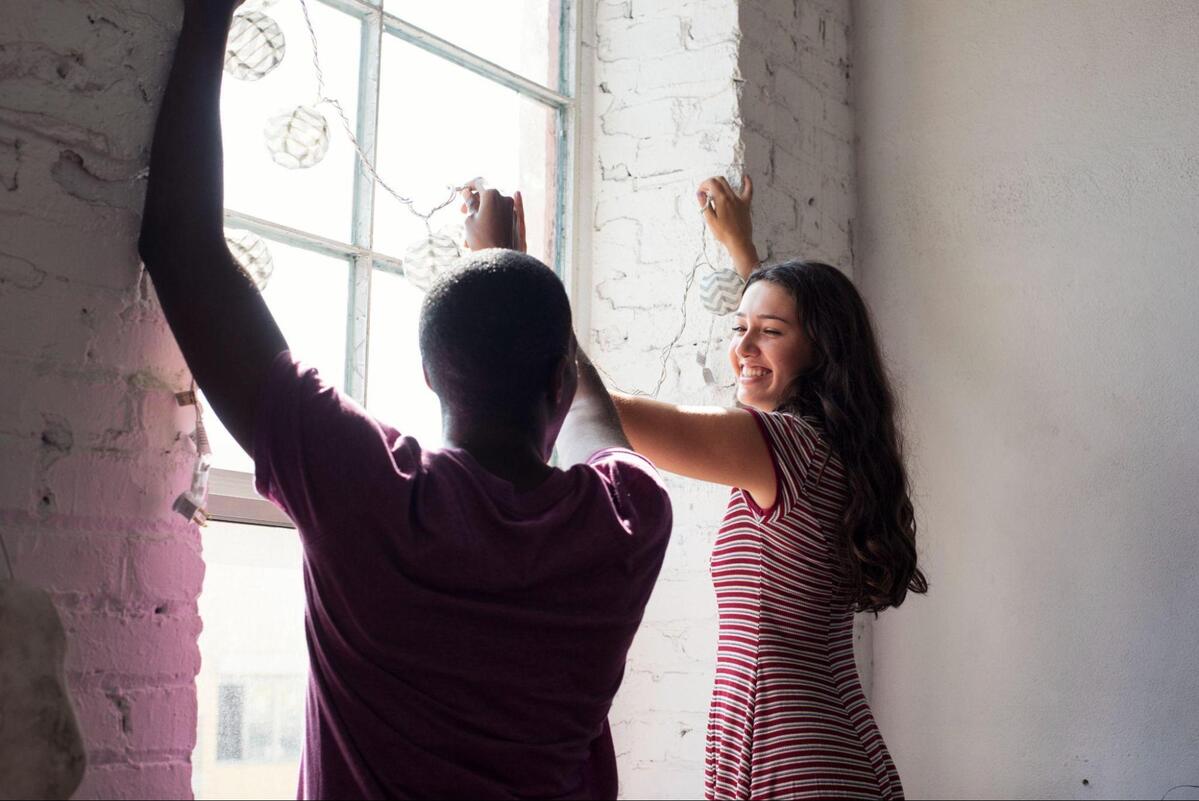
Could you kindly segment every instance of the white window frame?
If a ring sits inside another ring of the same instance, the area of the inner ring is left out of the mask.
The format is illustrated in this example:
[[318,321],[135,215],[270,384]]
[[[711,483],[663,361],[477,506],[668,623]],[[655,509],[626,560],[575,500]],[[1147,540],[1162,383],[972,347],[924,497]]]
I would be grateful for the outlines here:
[[[376,163],[381,61],[384,36],[390,36],[417,47],[545,106],[555,114],[556,170],[553,237],[555,242],[553,270],[563,279],[573,300],[579,299],[576,272],[580,118],[577,96],[579,69],[581,5],[587,0],[561,0],[558,77],[558,86],[555,90],[500,66],[416,26],[382,8],[383,0],[312,0],[355,17],[362,24],[358,89],[356,134],[363,152]],[[373,251],[375,183],[356,156],[351,234],[351,242],[341,242],[226,208],[226,227],[247,230],[273,241],[343,260],[349,265],[349,300],[347,315],[345,393],[364,405],[367,393],[371,279],[375,269],[403,276],[403,262]],[[214,468],[210,477],[208,516],[213,520],[273,526],[294,527],[286,516],[254,491],[252,473]]]

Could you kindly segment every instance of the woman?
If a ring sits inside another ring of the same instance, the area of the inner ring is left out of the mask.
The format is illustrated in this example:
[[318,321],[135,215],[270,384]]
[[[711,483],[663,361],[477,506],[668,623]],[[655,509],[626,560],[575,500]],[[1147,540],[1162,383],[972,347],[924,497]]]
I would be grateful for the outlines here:
[[890,390],[866,308],[851,282],[835,269],[815,262],[791,262],[760,270],[752,241],[750,180],[739,194],[723,179],[713,178],[700,185],[701,210],[714,236],[727,248],[747,286],[735,318],[729,354],[736,378],[738,409],[681,407],[642,397],[616,396],[622,423],[632,445],[666,471],[733,487],[710,563],[719,609],[718,663],[708,725],[705,783],[707,798],[903,798],[900,781],[861,690],[853,655],[853,612],[880,610],[901,604],[908,591],[925,593],[928,585],[916,564],[915,525]]

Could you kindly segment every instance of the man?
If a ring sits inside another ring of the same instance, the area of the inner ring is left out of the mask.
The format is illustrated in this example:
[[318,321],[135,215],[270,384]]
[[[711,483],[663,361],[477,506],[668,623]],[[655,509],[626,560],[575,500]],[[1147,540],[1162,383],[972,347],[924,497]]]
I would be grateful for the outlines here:
[[[573,337],[566,294],[553,272],[521,252],[483,249],[513,243],[513,202],[492,191],[471,194],[467,228],[470,247],[481,250],[469,265],[431,291],[422,308],[421,345],[427,380],[441,400],[447,448],[432,452],[367,413],[295,361],[271,313],[223,245],[219,99],[223,49],[236,0],[185,0],[185,20],[155,137],[140,250],[172,330],[199,384],[231,434],[255,459],[257,488],[292,516],[303,543],[310,675],[300,795],[306,798],[404,797],[615,798],[615,759],[606,716],[623,674],[624,660],[661,564],[671,525],[670,503],[652,466],[630,451],[610,399]],[[546,464],[556,443],[567,471]]]

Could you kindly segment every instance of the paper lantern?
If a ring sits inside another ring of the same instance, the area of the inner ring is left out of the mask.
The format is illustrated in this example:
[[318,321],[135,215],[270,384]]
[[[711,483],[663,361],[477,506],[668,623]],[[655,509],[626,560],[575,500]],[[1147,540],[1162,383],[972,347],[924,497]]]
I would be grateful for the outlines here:
[[403,260],[405,277],[418,290],[425,292],[442,276],[453,269],[461,255],[456,238],[445,232],[432,233],[408,249]]
[[268,147],[274,161],[281,166],[291,169],[309,168],[319,163],[325,156],[330,146],[330,132],[328,122],[321,112],[310,106],[299,106],[291,110],[282,112],[270,118],[264,131]]
[[225,70],[239,80],[256,81],[266,76],[280,64],[286,52],[286,44],[283,32],[274,19],[257,11],[246,11],[234,16],[226,43]]
[[274,270],[273,257],[265,241],[259,236],[247,230],[225,230],[225,241],[233,257],[251,278],[260,291],[264,290]]
[[736,272],[726,269],[721,269],[704,274],[700,280],[701,298],[706,309],[713,314],[723,316],[734,312],[738,307],[746,283]]
[[278,0],[246,0],[239,9],[240,12],[256,11],[270,7],[276,4]]

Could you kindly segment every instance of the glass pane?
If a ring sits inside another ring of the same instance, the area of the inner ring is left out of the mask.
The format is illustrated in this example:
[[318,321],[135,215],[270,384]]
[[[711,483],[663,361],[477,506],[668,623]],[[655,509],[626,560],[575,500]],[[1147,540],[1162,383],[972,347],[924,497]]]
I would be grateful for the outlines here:
[[376,270],[372,278],[370,338],[367,391],[367,408],[370,413],[405,434],[414,436],[426,450],[439,447],[443,444],[439,401],[424,381],[417,334],[422,295],[401,276]]
[[304,628],[304,604],[301,545],[295,530],[212,521],[202,532],[206,575],[198,605],[204,627],[199,640],[202,662],[196,681],[198,706],[197,740],[193,756],[193,788],[196,799],[282,799],[295,797],[299,763],[297,744],[303,740],[303,709],[308,667]]
[[[529,252],[552,265],[553,210],[555,206],[556,142],[556,113],[549,108],[399,40],[387,36],[383,46],[378,165],[383,179],[413,200],[422,213],[446,200],[449,188],[481,175],[490,186],[509,194],[518,189],[524,194]],[[375,249],[400,258],[426,235],[424,223],[382,189],[377,194],[374,228]],[[432,230],[452,232],[462,224],[457,201],[433,217]]]
[[[296,357],[307,364],[316,367],[327,382],[339,387],[344,387],[347,321],[349,297],[349,264],[344,261],[268,240],[275,270],[262,294]],[[251,472],[254,464],[211,411],[211,407],[205,400],[205,423],[213,453],[213,467]]]
[[440,0],[384,0],[384,10],[441,38],[453,43],[511,71],[554,89],[558,87],[561,0]]
[[[331,144],[321,163],[306,169],[290,169],[275,164],[267,148],[264,129],[269,118],[280,112],[317,102],[318,88],[310,40],[299,2],[273,4],[260,10],[278,22],[286,40],[286,52],[280,65],[258,81],[242,81],[226,73],[223,83],[221,103],[225,166],[225,203],[228,208],[341,241],[351,239],[355,153],[334,109],[327,105],[319,107],[328,122]],[[308,3],[317,33],[327,96],[340,101],[353,124],[356,112],[361,22],[320,2]]]

